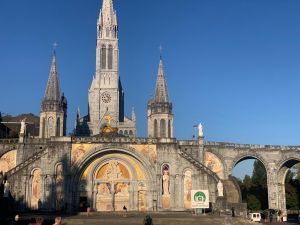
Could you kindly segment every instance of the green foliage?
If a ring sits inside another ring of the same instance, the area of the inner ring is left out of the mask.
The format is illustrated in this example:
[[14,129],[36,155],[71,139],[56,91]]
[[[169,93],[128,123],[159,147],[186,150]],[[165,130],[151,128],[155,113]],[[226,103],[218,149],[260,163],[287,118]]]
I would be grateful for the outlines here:
[[251,194],[250,193],[247,197],[247,205],[248,209],[253,210],[261,210],[261,202],[255,195]]
[[297,191],[297,187],[291,184],[292,183],[288,183],[285,185],[286,193],[286,199],[287,209],[299,209],[299,193]]

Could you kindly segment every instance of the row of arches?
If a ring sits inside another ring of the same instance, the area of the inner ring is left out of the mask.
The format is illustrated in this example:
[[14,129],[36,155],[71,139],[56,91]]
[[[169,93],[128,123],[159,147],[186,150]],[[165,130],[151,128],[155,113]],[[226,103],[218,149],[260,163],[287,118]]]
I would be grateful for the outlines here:
[[157,138],[157,137],[166,138],[166,137],[169,138],[171,137],[171,120],[160,119],[154,119],[154,137]]
[[61,125],[61,120],[59,116],[55,121],[55,118],[51,116],[47,118],[42,118],[42,122],[41,126],[40,126],[42,130],[41,133],[41,137],[44,138],[48,138],[52,136],[62,136]]
[[[65,197],[65,190],[64,183],[65,185],[64,176],[64,169],[62,163],[58,163],[55,167],[55,174],[52,178],[50,175],[43,175],[41,168],[34,168],[31,172],[31,174],[28,185],[30,190],[29,195],[27,198],[30,208],[34,210],[37,210],[42,208],[44,204],[48,206],[45,207],[49,207],[49,205],[54,205],[55,210],[60,210],[64,207]],[[53,190],[53,192],[50,191]]]
[[[243,202],[247,202],[249,210],[264,210],[270,208],[281,210],[283,215],[286,215],[286,209],[295,209],[299,210],[299,193],[297,197],[293,195],[294,203],[291,203],[291,191],[292,189],[296,190],[300,188],[300,183],[299,179],[300,171],[299,165],[300,159],[294,158],[289,158],[276,165],[267,164],[259,157],[248,155],[242,157],[235,162],[233,166],[232,173],[237,178],[242,194]],[[250,171],[242,178],[239,172],[244,170],[248,167],[252,167],[253,164],[253,172]],[[291,188],[291,181],[295,185]]]
[[130,136],[130,137],[134,135],[134,131],[132,130],[119,130],[119,134],[126,136]]

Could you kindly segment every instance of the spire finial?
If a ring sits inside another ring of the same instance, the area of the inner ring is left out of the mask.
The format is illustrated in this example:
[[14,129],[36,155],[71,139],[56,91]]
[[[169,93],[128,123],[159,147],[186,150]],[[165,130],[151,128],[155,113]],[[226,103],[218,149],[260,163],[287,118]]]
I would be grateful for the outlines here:
[[55,51],[58,45],[57,41],[56,43],[55,41],[53,44],[53,50]]
[[162,54],[163,48],[161,44],[160,44],[159,48],[160,52],[160,60],[162,60]]

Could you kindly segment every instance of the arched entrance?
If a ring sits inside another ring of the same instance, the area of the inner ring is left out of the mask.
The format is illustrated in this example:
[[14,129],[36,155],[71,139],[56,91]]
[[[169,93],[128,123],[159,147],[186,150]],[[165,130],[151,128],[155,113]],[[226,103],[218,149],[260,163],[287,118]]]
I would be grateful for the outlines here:
[[[240,194],[243,202],[247,203],[247,208],[252,211],[257,211],[264,210],[268,208],[268,192],[267,171],[263,159],[258,157],[249,155],[245,155],[237,159],[233,165],[232,173],[234,182],[239,185],[240,190]],[[251,168],[248,172],[246,168]]]
[[87,207],[92,207],[93,210],[98,211],[122,211],[124,206],[129,210],[141,211],[145,211],[152,208],[152,197],[153,183],[151,177],[151,164],[140,156],[126,150],[116,150],[106,149],[94,152],[94,154],[86,157],[79,169],[79,182],[77,182],[77,197],[79,193],[79,199],[76,200],[80,206],[82,211]]
[[[299,210],[299,196],[298,192],[299,186],[299,167],[300,159],[292,158],[288,158],[290,159],[287,159],[281,163],[278,172],[278,190],[279,188],[278,194],[279,194],[278,198],[279,207],[283,213],[283,215],[287,215],[287,209],[296,210],[294,209]],[[297,166],[298,168],[295,167]]]

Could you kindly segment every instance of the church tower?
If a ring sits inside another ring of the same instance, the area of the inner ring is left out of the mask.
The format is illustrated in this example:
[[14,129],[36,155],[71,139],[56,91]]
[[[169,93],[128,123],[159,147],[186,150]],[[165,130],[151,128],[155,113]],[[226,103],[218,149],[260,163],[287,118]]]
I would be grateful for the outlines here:
[[164,71],[163,66],[163,61],[161,56],[160,59],[157,77],[155,91],[153,98],[148,102],[147,117],[148,115],[148,137],[153,138],[173,138],[173,121],[172,104],[169,99],[166,80]]
[[105,117],[110,115],[111,121],[111,126],[117,127],[119,123],[124,121],[124,94],[119,77],[119,65],[118,32],[116,12],[113,8],[112,0],[103,0],[102,9],[101,8],[97,24],[96,58],[96,73],[94,77],[88,94],[89,102],[89,126],[91,135],[99,134],[100,130],[106,123]]
[[48,82],[44,98],[42,102],[40,114],[40,123],[39,138],[49,138],[53,136],[65,136],[66,134],[67,105],[67,99],[62,95],[61,97],[60,90],[59,80],[58,76],[56,62],[56,54],[54,50],[52,61]]

